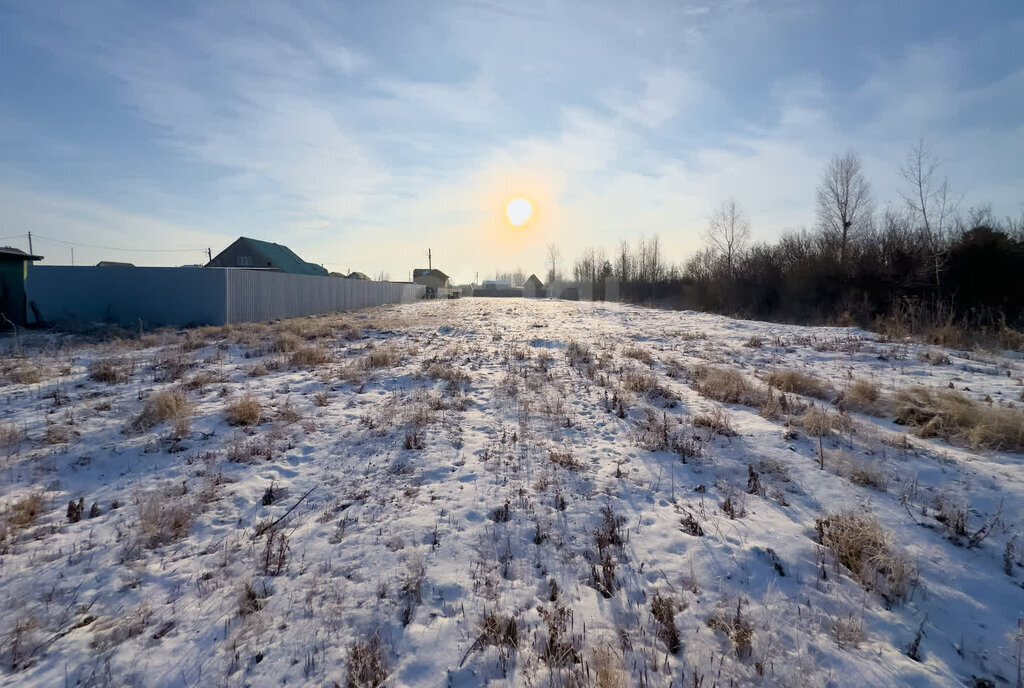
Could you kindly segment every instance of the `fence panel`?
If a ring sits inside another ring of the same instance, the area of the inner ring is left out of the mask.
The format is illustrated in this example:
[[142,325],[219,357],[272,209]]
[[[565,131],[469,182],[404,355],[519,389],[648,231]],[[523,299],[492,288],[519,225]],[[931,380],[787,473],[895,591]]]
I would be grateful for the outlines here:
[[[44,322],[106,322],[134,328],[141,321],[142,327],[208,325],[271,320],[350,310],[391,303],[412,301],[422,297],[425,289],[422,285],[368,281],[259,271],[216,268],[169,268],[48,266],[32,265],[25,283],[29,305],[34,304]],[[29,309],[30,322],[37,321]]]
[[30,305],[34,304],[44,322],[81,323],[104,322],[130,327],[141,325],[146,328],[165,326],[217,325],[225,323],[225,270],[196,268],[61,266],[32,265],[28,270],[25,286],[28,301],[30,322],[37,321]]
[[229,270],[227,276],[227,322],[251,322],[295,317],[340,311],[352,310],[391,303],[412,301],[422,297],[425,288],[421,285],[381,282],[244,270]]

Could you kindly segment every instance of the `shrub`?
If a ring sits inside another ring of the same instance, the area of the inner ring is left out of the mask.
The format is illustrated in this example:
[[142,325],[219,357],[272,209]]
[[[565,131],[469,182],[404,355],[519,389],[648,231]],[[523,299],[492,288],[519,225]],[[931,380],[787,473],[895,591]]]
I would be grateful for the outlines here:
[[134,422],[135,427],[142,430],[147,430],[163,422],[173,419],[187,419],[191,412],[191,408],[183,391],[179,389],[161,391],[153,394],[146,400],[143,410]]
[[348,688],[375,688],[383,685],[388,675],[386,653],[383,643],[376,633],[367,639],[358,641],[351,646],[348,655]]
[[1024,447],[1024,413],[1018,410],[998,407],[973,401],[953,390],[935,390],[918,386],[897,391],[894,402],[896,409],[896,423],[913,427],[915,434],[921,437],[938,437],[959,442],[973,448],[1012,450]]
[[568,341],[566,352],[567,361],[571,365],[585,364],[592,362],[593,358],[589,347],[586,345],[575,340]]
[[834,392],[828,385],[814,377],[799,371],[791,370],[770,372],[764,379],[767,383],[783,392],[794,393],[824,399],[832,398]]
[[564,468],[574,471],[580,470],[585,467],[579,460],[574,457],[571,451],[567,450],[557,450],[553,449],[549,451],[549,457],[551,462]]
[[658,636],[665,644],[671,654],[677,654],[681,648],[680,636],[675,624],[675,616],[676,612],[675,605],[670,598],[662,597],[659,592],[655,592],[651,602],[651,613],[658,624]]
[[258,363],[250,369],[248,373],[249,377],[260,377],[265,376],[269,373],[267,366],[263,363]]
[[891,602],[897,602],[905,599],[916,580],[917,572],[914,564],[905,554],[894,549],[887,534],[871,514],[860,512],[843,512],[828,515],[815,521],[819,543],[833,551],[837,562],[850,571],[851,575],[869,590],[876,590]]
[[10,377],[14,382],[21,384],[36,384],[43,381],[49,371],[38,365],[30,363],[22,363],[11,372]]
[[245,394],[244,396],[228,403],[227,408],[227,414],[228,422],[232,425],[253,425],[257,424],[261,421],[263,413],[262,405],[254,395],[250,394]]
[[298,335],[292,332],[285,331],[279,334],[271,346],[271,351],[281,353],[289,353],[295,351],[304,345],[303,339]]

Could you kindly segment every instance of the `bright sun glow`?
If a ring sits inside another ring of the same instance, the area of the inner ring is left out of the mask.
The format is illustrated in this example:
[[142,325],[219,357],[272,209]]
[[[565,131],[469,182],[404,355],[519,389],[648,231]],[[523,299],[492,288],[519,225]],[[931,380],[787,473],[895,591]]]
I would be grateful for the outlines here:
[[510,201],[506,208],[506,213],[511,224],[515,226],[521,226],[530,218],[533,213],[533,206],[526,198],[517,198]]

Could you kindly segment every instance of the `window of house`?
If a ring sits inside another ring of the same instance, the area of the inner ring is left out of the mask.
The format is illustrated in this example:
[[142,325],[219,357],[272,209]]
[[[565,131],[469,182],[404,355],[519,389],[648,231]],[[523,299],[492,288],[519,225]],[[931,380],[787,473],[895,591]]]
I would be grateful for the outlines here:
[[251,256],[245,255],[238,255],[237,258],[237,265],[241,267],[248,267],[252,265],[252,260]]

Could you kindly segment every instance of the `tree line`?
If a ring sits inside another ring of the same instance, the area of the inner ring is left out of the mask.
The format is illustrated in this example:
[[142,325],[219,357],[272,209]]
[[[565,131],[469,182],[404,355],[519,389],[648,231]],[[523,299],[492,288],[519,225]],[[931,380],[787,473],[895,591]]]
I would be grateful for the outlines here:
[[[936,155],[921,142],[912,147],[900,169],[903,185],[899,200],[878,210],[859,156],[852,151],[833,157],[824,170],[815,197],[815,220],[812,228],[788,231],[772,242],[751,242],[750,219],[736,198],[724,199],[709,217],[704,234],[704,247],[681,265],[665,259],[658,237],[641,237],[634,245],[621,241],[613,255],[591,246],[572,263],[572,281],[592,285],[594,298],[603,298],[605,284],[614,278],[621,300],[717,312],[735,316],[792,322],[849,324],[916,333],[963,329],[1002,331],[1008,326],[1024,330],[1024,217],[997,219],[988,205],[961,211]],[[559,277],[560,254],[555,246],[548,246],[548,278]]]

